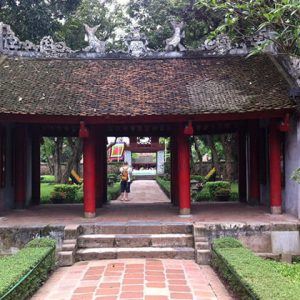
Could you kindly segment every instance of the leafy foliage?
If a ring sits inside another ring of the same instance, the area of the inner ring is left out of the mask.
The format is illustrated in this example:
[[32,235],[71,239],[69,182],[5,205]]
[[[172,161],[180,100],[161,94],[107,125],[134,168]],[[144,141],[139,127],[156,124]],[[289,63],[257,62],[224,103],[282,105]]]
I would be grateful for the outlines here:
[[129,3],[127,12],[131,18],[137,20],[137,24],[140,26],[141,30],[149,39],[149,47],[155,49],[159,49],[164,47],[164,41],[173,35],[173,30],[170,24],[170,20],[184,21],[186,25],[185,30],[185,45],[191,47],[197,47],[201,39],[210,32],[211,28],[217,26],[216,22],[219,20],[214,17],[214,13],[207,14],[206,8],[200,9],[194,5],[195,1],[185,0],[168,0],[164,1],[158,0],[131,0]]
[[108,187],[107,192],[107,197],[108,201],[114,200],[117,199],[121,192],[120,184],[121,183],[117,182],[112,185]]
[[81,0],[64,0],[66,1],[52,0],[47,1],[41,0],[24,0],[20,1],[14,0],[0,0],[0,20],[11,25],[13,29],[21,40],[30,40],[36,43],[40,41],[42,37],[53,34],[62,27],[62,20],[66,19],[76,8]]
[[213,244],[215,248],[238,248],[243,247],[243,246],[239,240],[229,237],[225,237],[220,239],[215,240]]
[[165,194],[169,197],[171,196],[171,184],[169,180],[166,180],[162,177],[157,176],[155,179],[156,179],[156,181]]
[[211,37],[219,33],[227,33],[235,41],[244,42],[255,35],[262,30],[268,30],[270,33],[270,38],[262,44],[257,46],[253,54],[263,51],[272,41],[279,52],[300,55],[300,41],[299,37],[300,31],[300,2],[297,0],[260,0],[254,1],[232,0],[198,0],[197,5],[199,9],[203,8],[207,9],[212,13],[219,13],[222,17],[221,21]]
[[291,179],[295,181],[299,184],[300,184],[300,168],[299,168],[294,171],[293,172],[291,176]]
[[70,203],[75,202],[77,195],[78,192],[81,186],[64,184],[54,185],[54,190],[52,194],[51,195],[51,200],[55,202],[59,202]]
[[207,186],[210,194],[213,199],[217,200],[221,200],[226,197],[229,198],[231,190],[230,183],[231,182],[223,181],[217,181],[213,182],[210,182],[206,183]]
[[231,247],[234,245],[232,241],[227,238],[225,241],[221,241],[225,239],[216,240],[213,244],[213,248],[212,265],[222,276],[236,293],[240,295],[241,299],[255,299],[268,300],[272,299],[281,300],[289,299],[294,300],[299,299],[300,287],[299,283],[300,265],[290,265],[283,263],[265,260],[257,256],[249,250],[243,247]]
[[64,25],[56,35],[59,40],[64,40],[68,46],[74,49],[80,49],[88,45],[84,40],[85,32],[83,24],[85,23],[90,26],[95,26],[100,24],[100,26],[96,33],[97,37],[101,40],[107,40],[109,49],[114,42],[116,48],[118,48],[118,43],[120,43],[117,32],[116,30],[125,26],[126,19],[123,13],[123,10],[121,5],[112,0],[106,0],[103,4],[98,0],[81,0],[80,4],[74,14],[67,19]]
[[32,241],[24,248],[14,255],[0,258],[0,299],[13,300],[17,299],[21,300],[26,299],[34,293],[44,282],[47,278],[50,271],[54,268],[55,260],[55,242],[48,239],[37,239]]

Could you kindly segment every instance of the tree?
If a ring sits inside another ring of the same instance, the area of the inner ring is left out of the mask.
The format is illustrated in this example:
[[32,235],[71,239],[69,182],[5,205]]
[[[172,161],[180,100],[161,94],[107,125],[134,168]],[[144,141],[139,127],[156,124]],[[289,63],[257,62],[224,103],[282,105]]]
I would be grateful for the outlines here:
[[76,8],[81,0],[67,0],[63,1],[59,0],[5,0],[0,0],[0,21],[9,24],[21,40],[28,40],[37,43],[45,36],[54,34],[62,25],[62,21],[66,19]]
[[217,19],[214,13],[206,14],[207,9],[203,8],[199,9],[195,4],[195,0],[130,0],[127,11],[128,15],[137,22],[140,27],[142,32],[149,38],[149,48],[158,49],[164,48],[164,41],[171,36],[173,33],[170,22],[172,20],[184,21],[186,25],[185,28],[185,45],[189,47],[198,47],[201,39],[209,33],[212,29],[218,26],[219,17]]
[[269,31],[269,38],[263,43],[254,49],[253,54],[263,51],[269,44],[274,43],[279,53],[300,55],[300,4],[299,0],[258,0],[254,1],[232,0],[198,0],[197,5],[199,9],[205,9],[213,13],[217,12],[221,17],[219,26],[215,29],[214,34],[222,33],[226,33],[231,37],[233,41],[241,42],[245,42],[258,33],[263,30]]
[[107,40],[108,44],[108,48],[112,48],[112,44],[116,44],[116,47],[120,42],[118,39],[117,30],[125,26],[126,20],[123,7],[112,0],[101,1],[97,0],[81,0],[79,5],[74,13],[66,21],[62,28],[56,34],[57,39],[65,41],[67,45],[73,49],[80,49],[88,45],[84,40],[85,35],[84,24],[85,23],[90,26],[100,25],[100,26],[96,33],[97,37],[101,40]]
[[55,176],[55,181],[58,183],[67,183],[72,169],[76,167],[82,156],[82,140],[79,138],[75,138],[69,137],[65,138],[61,137],[46,137],[42,140],[44,141],[41,148],[41,160],[46,161],[49,167],[50,172]]

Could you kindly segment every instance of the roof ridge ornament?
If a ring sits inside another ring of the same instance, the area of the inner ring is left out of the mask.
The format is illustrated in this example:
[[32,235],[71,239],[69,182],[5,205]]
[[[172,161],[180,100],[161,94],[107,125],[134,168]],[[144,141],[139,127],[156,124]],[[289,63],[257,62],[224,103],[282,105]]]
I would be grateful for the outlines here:
[[174,20],[170,22],[174,30],[174,32],[173,36],[165,40],[166,44],[165,51],[175,51],[177,48],[180,52],[185,51],[186,51],[186,49],[181,42],[182,39],[185,38],[185,33],[183,30],[183,29],[185,25],[183,21],[179,22],[177,22]]
[[89,46],[88,46],[82,50],[86,52],[94,52],[104,54],[106,50],[106,42],[98,39],[95,34],[97,30],[100,26],[100,24],[93,27],[90,27],[86,24],[84,24],[85,30],[86,31],[85,40],[89,42]]
[[148,46],[148,42],[147,38],[145,34],[140,33],[140,29],[138,25],[134,25],[131,33],[126,37],[125,42],[128,48],[128,50],[127,50],[129,54],[135,57],[138,57],[145,56],[150,49],[146,46]]
[[52,37],[50,36],[44,36],[40,42],[40,46],[39,48],[40,52],[50,56],[59,56],[60,54],[69,53],[71,53],[75,52],[68,47],[66,45],[64,42],[54,42]]

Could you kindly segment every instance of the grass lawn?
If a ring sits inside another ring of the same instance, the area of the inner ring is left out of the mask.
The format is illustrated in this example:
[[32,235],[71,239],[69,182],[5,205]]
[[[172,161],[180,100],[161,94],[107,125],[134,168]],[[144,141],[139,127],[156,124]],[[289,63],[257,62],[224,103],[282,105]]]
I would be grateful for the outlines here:
[[50,200],[51,194],[54,190],[54,184],[48,183],[41,183],[41,203],[44,204],[52,202]]
[[[55,183],[41,183],[41,203],[43,204],[47,204],[51,203],[51,195],[54,190]],[[79,190],[77,194],[77,196],[75,200],[75,203],[79,203],[83,202],[83,185],[82,185]]]

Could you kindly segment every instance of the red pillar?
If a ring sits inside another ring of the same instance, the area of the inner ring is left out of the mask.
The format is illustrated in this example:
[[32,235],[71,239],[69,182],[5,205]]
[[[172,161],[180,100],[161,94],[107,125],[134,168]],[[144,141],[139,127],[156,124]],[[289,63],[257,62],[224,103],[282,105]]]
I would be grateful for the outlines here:
[[32,204],[35,205],[39,205],[40,203],[40,138],[39,134],[34,134],[32,137]]
[[239,196],[239,201],[242,202],[246,202],[247,194],[247,187],[246,166],[246,132],[241,130],[238,134],[239,149],[238,162],[238,176]]
[[105,140],[104,136],[100,134],[96,136],[96,206],[97,208],[102,207],[103,203],[104,203],[105,199],[104,193],[105,189],[104,187],[105,183],[104,177],[105,171],[104,157],[105,157],[104,151],[105,151],[103,144],[105,144]]
[[269,145],[270,167],[270,200],[271,210],[272,214],[280,214],[282,211],[282,206],[281,183],[281,135],[278,129],[275,121],[273,121],[270,127],[269,138]]
[[178,162],[178,170],[177,174],[178,180],[178,189],[179,205],[180,211],[178,212],[182,215],[189,215],[191,210],[190,186],[190,154],[188,136],[184,134],[182,128],[177,136]]
[[252,204],[258,204],[260,199],[260,188],[259,165],[259,129],[258,122],[254,121],[250,123],[249,133],[250,139],[250,154],[250,162],[249,166],[250,172],[249,181],[250,179],[249,186],[249,203]]
[[83,151],[83,155],[84,189],[84,216],[87,218],[91,218],[95,217],[96,213],[96,192],[95,181],[96,171],[95,173],[96,165],[96,147],[95,136],[93,128],[89,130],[89,137],[84,138]]
[[174,206],[178,206],[179,201],[178,198],[178,180],[177,176],[178,172],[178,163],[177,144],[176,146],[177,141],[175,136],[173,136],[172,135],[170,144],[171,156],[171,202]]
[[27,167],[27,130],[24,125],[15,127],[15,141],[14,145],[15,147],[14,151],[15,155],[14,164],[14,182],[15,200],[16,208],[24,208],[26,203],[26,179],[27,173],[26,175]]
[[106,204],[108,202],[107,197],[107,138],[105,135],[103,138],[103,145],[102,143],[103,151],[103,203]]

